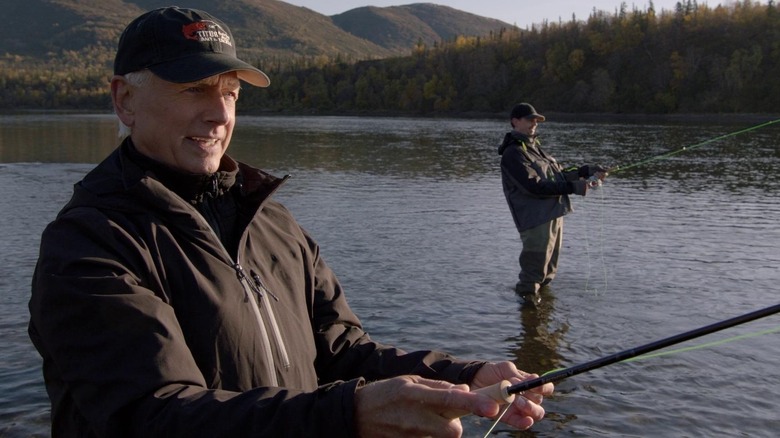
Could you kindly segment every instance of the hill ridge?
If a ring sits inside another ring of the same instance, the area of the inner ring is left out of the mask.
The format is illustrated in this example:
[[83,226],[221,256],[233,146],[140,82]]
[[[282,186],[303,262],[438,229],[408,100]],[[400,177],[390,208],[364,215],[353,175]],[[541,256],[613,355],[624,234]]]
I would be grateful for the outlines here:
[[[419,41],[430,44],[460,35],[481,36],[509,25],[498,20],[482,17],[445,6],[428,3],[421,3],[383,8],[361,7],[331,17],[278,0],[190,0],[187,6],[207,11],[227,23],[239,43],[239,55],[252,62],[288,62],[295,59],[324,57],[357,60],[382,58],[407,55]],[[126,24],[145,11],[169,5],[169,1],[151,0],[25,0],[0,0],[6,21],[18,25],[0,27],[0,55],[19,57],[25,60],[42,61],[69,51],[86,54],[98,63],[112,58],[119,35]],[[370,32],[360,23],[372,22]]]

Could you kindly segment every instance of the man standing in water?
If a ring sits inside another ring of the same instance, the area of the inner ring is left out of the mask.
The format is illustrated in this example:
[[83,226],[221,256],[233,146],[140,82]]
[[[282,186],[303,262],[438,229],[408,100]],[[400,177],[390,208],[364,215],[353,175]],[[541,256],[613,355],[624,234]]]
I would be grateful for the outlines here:
[[559,254],[562,244],[563,216],[573,211],[568,194],[586,195],[588,188],[607,176],[606,170],[598,166],[586,166],[565,169],[550,155],[543,150],[536,131],[539,123],[545,121],[545,117],[537,112],[530,103],[519,103],[512,108],[510,115],[511,131],[506,134],[498,149],[501,160],[501,173],[503,190],[516,226],[521,236],[522,250],[519,258],[520,272],[515,291],[529,303],[538,303],[540,299],[539,290],[553,280],[557,271]]
[[[337,278],[320,255],[319,247],[285,208],[271,197],[286,181],[226,156],[236,120],[236,106],[242,81],[261,88],[270,85],[264,72],[237,58],[234,38],[225,24],[203,11],[171,7],[154,10],[135,19],[121,35],[110,86],[114,110],[129,134],[118,148],[75,186],[73,197],[42,235],[39,259],[32,283],[30,337],[43,358],[44,379],[52,405],[52,437],[174,437],[461,436],[460,415],[496,416],[500,407],[491,397],[470,391],[508,380],[513,383],[532,377],[508,362],[465,361],[437,351],[406,352],[371,340],[349,306]],[[554,390],[550,384],[516,398],[503,421],[524,430],[543,417],[542,398]]]

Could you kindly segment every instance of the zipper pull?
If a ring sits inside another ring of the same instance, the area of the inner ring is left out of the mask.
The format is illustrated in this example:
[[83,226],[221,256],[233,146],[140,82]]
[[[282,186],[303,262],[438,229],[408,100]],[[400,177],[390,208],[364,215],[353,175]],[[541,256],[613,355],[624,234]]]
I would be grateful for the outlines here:
[[245,281],[247,278],[242,266],[239,263],[235,262],[234,264],[233,262],[233,267],[236,273],[237,278],[241,281]]
[[249,294],[250,290],[258,295],[261,300],[263,297],[262,291],[257,288],[255,284],[252,283],[243,268],[239,263],[234,263],[233,267],[236,273],[238,280],[244,285],[245,295],[246,295],[245,299],[250,299]]
[[258,274],[253,271],[252,270],[251,274],[257,288],[265,292],[272,297],[275,301],[279,301],[278,297],[274,295],[271,291],[266,288],[262,282]]
[[212,198],[217,198],[219,190],[219,183],[217,173],[214,173],[211,178],[211,186],[210,193]]

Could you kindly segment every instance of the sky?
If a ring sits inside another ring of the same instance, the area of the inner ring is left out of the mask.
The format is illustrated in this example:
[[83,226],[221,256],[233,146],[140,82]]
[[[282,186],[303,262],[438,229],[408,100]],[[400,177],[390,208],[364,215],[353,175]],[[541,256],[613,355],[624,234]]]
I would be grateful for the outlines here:
[[[282,0],[287,3],[305,7],[328,16],[338,14],[357,7],[370,6],[384,7],[418,3],[433,3],[450,7],[485,17],[494,18],[519,27],[524,28],[544,22],[570,21],[573,13],[577,20],[586,20],[594,8],[613,15],[624,1],[618,0],[547,0],[529,1],[507,0],[364,0]],[[664,10],[673,11],[679,0],[652,0],[656,11]],[[649,0],[624,0],[630,12],[634,8],[644,11],[649,4]],[[731,4],[733,0],[718,1],[714,0],[706,1],[698,0],[697,4],[714,7],[720,4]]]

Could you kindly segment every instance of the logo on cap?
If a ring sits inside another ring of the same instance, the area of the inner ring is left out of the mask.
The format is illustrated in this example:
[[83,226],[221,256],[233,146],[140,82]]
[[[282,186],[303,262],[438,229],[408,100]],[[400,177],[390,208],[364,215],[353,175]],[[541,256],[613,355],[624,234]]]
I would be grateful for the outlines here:
[[232,47],[233,45],[229,34],[220,27],[220,25],[212,21],[204,20],[184,25],[182,27],[182,33],[186,39],[202,42],[216,42],[226,44]]

